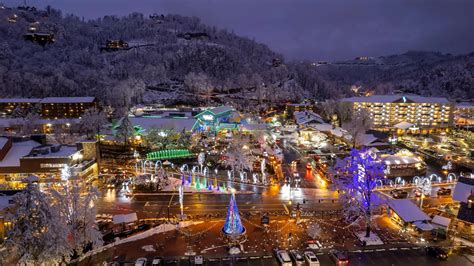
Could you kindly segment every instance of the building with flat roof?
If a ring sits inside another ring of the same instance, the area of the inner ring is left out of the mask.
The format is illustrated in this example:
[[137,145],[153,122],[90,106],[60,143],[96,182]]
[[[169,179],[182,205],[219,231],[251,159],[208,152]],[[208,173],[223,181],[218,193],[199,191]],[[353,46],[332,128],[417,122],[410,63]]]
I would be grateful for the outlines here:
[[98,108],[98,100],[94,97],[49,97],[45,98],[41,101],[41,117],[49,119],[70,118],[80,118],[88,108]]
[[341,102],[351,105],[355,113],[363,109],[367,110],[372,120],[374,128],[382,130],[393,130],[400,133],[407,131],[397,130],[394,126],[403,122],[407,122],[415,125],[408,130],[418,133],[428,133],[435,130],[447,130],[453,126],[453,118],[454,104],[450,102],[445,98],[433,97],[424,97],[416,95],[376,95],[368,97],[354,97],[342,99]]
[[315,105],[311,103],[298,103],[300,104],[294,103],[289,103],[285,105],[285,109],[284,113],[287,118],[292,118],[295,112],[314,111],[315,109]]
[[28,139],[14,141],[10,138],[0,137],[0,157],[2,157],[0,161],[0,185],[7,187],[14,188],[23,187],[23,179],[31,175],[39,177],[39,182],[55,182],[60,180],[60,171],[65,167],[70,167],[72,174],[83,179],[93,175],[97,175],[98,171],[96,161],[96,151],[90,151],[90,149],[95,149],[95,145],[87,145],[83,143],[79,143],[76,145],[44,145],[34,140]]
[[40,116],[45,119],[65,119],[80,118],[86,110],[93,107],[98,108],[98,100],[94,97],[48,97],[41,99],[15,98],[7,99],[0,99],[0,114],[4,116],[8,116],[12,114],[15,109],[19,107],[27,112],[33,108],[31,107],[38,107]]

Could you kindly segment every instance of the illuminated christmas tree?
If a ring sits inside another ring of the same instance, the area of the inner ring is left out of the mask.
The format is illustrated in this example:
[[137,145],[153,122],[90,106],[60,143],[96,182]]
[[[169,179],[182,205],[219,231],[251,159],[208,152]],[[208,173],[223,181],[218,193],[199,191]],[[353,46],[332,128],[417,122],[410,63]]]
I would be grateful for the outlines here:
[[234,193],[232,191],[231,197],[228,208],[226,220],[223,229],[224,233],[230,235],[238,235],[243,234],[245,230],[242,224],[238,209],[236,202]]

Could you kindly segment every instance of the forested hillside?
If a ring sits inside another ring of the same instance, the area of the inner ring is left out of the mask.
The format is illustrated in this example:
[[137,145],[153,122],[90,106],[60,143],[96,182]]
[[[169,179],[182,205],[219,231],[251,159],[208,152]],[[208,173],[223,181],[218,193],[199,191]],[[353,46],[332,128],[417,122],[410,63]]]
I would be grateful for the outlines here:
[[[275,101],[280,101],[286,98],[294,99],[295,84],[291,78],[281,56],[273,52],[266,46],[249,39],[240,37],[226,31],[203,25],[197,18],[174,15],[156,15],[145,18],[141,13],[119,18],[110,16],[90,21],[85,21],[73,15],[62,15],[60,11],[50,8],[43,11],[8,9],[0,10],[0,94],[4,97],[31,97],[95,95],[113,104],[127,104],[131,101],[151,101],[150,96],[168,100],[173,97],[178,101],[194,101],[206,98],[207,94],[229,93],[244,87],[248,91],[239,91],[240,94],[252,93],[255,97],[257,88],[267,87],[269,92],[282,91],[282,98],[273,92],[271,97],[265,94],[260,95],[261,100],[275,96]],[[30,27],[36,27],[36,33],[54,34],[54,42],[43,45],[33,41],[28,41],[23,38]],[[104,48],[108,40],[124,40],[129,47],[108,50]],[[284,90],[292,90],[286,94]]]
[[[108,16],[94,20],[86,21],[73,15],[63,15],[60,11],[49,7],[44,10],[9,8],[0,9],[0,97],[13,97],[82,96],[87,95],[96,96],[106,103],[119,107],[141,102],[182,103],[232,102],[238,105],[283,103],[289,101],[299,101],[307,96],[319,100],[354,95],[354,87],[374,93],[390,93],[397,92],[444,96],[456,99],[474,99],[474,54],[458,56],[427,52],[410,52],[400,55],[339,62],[285,62],[282,56],[272,51],[266,46],[227,31],[203,25],[198,18],[156,14],[148,17],[135,13],[125,17]],[[38,36],[50,38],[39,42]]]

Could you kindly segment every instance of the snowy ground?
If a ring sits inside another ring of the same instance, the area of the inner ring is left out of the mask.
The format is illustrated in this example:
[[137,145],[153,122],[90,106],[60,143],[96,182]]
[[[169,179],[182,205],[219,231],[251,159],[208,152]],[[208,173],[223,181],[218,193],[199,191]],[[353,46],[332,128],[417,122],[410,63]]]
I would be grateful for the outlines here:
[[[90,256],[92,256],[110,248],[126,243],[148,238],[154,235],[163,233],[181,228],[188,227],[188,226],[202,224],[202,221],[192,222],[194,221],[184,221],[177,224],[178,225],[172,224],[162,224],[156,227],[150,229],[146,231],[133,235],[130,237],[122,239],[118,239],[114,242],[91,251],[85,254],[79,258],[79,262],[80,261]],[[145,246],[141,248],[148,252],[151,252],[149,247]]]
[[378,235],[373,232],[370,233],[370,237],[365,237],[366,232],[357,232],[356,235],[360,241],[361,242],[365,241],[366,245],[366,246],[377,245],[382,245],[384,244],[382,240],[378,237]]

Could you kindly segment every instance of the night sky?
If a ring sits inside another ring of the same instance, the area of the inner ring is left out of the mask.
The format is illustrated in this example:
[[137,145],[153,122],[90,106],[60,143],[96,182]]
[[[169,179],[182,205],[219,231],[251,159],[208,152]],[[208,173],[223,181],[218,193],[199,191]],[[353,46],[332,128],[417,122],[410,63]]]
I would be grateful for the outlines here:
[[[123,15],[136,11],[147,15],[153,13],[172,13],[199,17],[204,23],[231,30],[240,35],[249,37],[266,44],[289,59],[333,60],[338,59],[349,59],[362,55],[375,56],[402,53],[409,50],[440,51],[456,54],[474,52],[474,0],[396,0],[392,1],[382,0],[329,0],[325,1],[315,0],[143,0],[28,0],[27,4],[42,7],[49,5],[61,9],[65,13],[71,13],[88,18],[94,18],[106,15]],[[16,6],[24,0],[2,0],[7,6]]]

